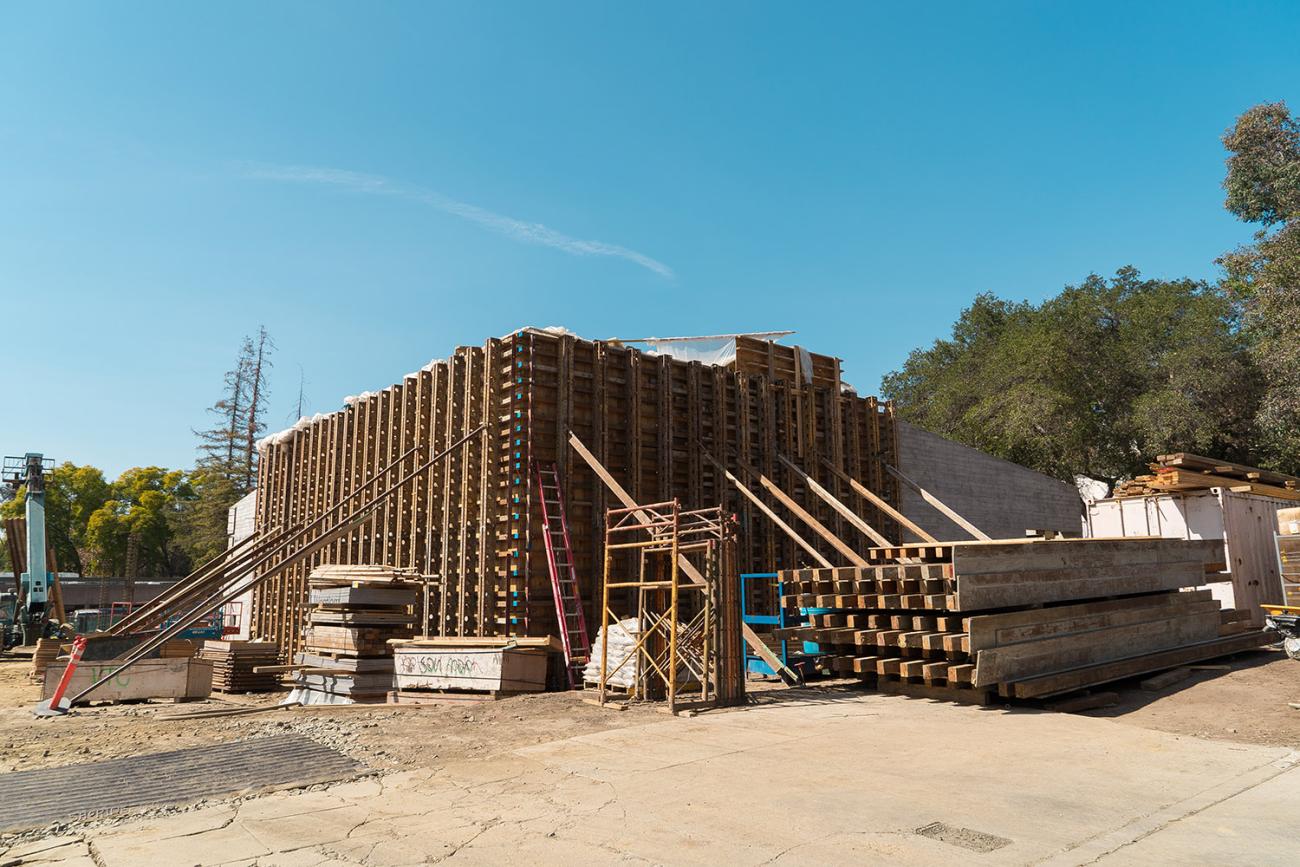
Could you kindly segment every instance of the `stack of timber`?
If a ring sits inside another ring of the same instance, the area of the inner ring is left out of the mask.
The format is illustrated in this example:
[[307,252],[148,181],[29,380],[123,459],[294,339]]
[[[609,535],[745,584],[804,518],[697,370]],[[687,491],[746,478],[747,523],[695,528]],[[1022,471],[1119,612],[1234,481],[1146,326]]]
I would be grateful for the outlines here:
[[212,689],[227,693],[265,692],[276,690],[279,685],[277,675],[254,671],[255,668],[273,665],[279,660],[279,649],[275,643],[263,641],[205,640],[197,658],[212,663]]
[[[885,469],[899,462],[892,406],[844,388],[838,359],[760,340],[738,337],[736,361],[720,366],[649,353],[621,344],[526,328],[478,346],[463,347],[383,390],[347,399],[345,408],[304,422],[264,443],[260,460],[256,532],[314,520],[374,480],[381,467],[397,461],[395,477],[414,472],[426,459],[486,426],[386,500],[373,519],[257,588],[250,613],[251,632],[279,642],[288,659],[302,647],[310,567],[320,563],[388,563],[439,577],[440,585],[430,596],[430,634],[449,636],[544,636],[560,634],[545,551],[540,503],[528,469],[532,463],[555,464],[564,488],[574,565],[582,578],[602,572],[605,511],[620,502],[567,442],[571,430],[636,502],[723,503],[748,530],[740,536],[737,567],[742,572],[763,571],[773,563],[817,565],[795,542],[767,522],[757,506],[737,492],[709,456],[739,474],[742,463],[782,479],[781,455],[812,467],[830,466],[898,506],[898,483]],[[807,509],[833,531],[846,536],[852,529],[836,511],[810,496]],[[890,516],[867,504],[862,516],[890,538],[899,537]],[[588,624],[600,621],[591,592],[599,583],[587,581],[583,602]],[[845,499],[853,495],[838,475],[826,484]]]
[[1237,491],[1288,500],[1300,501],[1300,477],[1293,476],[1189,453],[1181,453],[1158,455],[1156,462],[1150,465],[1151,473],[1117,485],[1113,495],[1117,498],[1132,497],[1179,491],[1193,491],[1219,487]]
[[43,683],[45,678],[45,671],[48,666],[56,661],[63,652],[62,648],[63,642],[54,638],[38,638],[32,657],[32,667],[29,674],[29,679],[36,683]]
[[786,637],[818,643],[828,669],[874,682],[881,691],[987,704],[995,694],[1005,698],[1041,698],[1257,647],[1271,641],[1263,631],[1249,626],[1249,612],[1221,609],[1208,590],[1185,590],[1203,585],[1206,568],[1221,558],[1221,542],[1145,538],[1115,539],[1001,540],[871,549],[867,567],[795,570],[782,573],[783,584],[795,592],[783,599],[787,609],[809,611],[810,625],[783,631]]
[[326,565],[315,568],[309,579],[308,625],[302,650],[294,655],[296,698],[306,704],[385,703],[393,686],[393,660],[389,640],[413,636],[422,603],[422,585],[411,572],[387,566],[350,566]]

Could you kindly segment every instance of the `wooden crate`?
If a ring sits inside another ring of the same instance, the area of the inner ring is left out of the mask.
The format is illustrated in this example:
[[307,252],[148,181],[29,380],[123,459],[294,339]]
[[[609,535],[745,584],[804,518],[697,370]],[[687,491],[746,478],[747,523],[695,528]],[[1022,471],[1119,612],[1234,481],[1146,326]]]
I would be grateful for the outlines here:
[[[97,701],[119,701],[168,698],[182,700],[207,698],[211,695],[213,668],[211,662],[190,658],[142,659],[92,692],[78,703]],[[120,660],[82,662],[74,672],[67,691],[67,695],[74,695],[120,666]],[[52,696],[67,664],[52,664],[46,668],[42,697],[47,700]]]
[[547,670],[547,651],[539,648],[497,647],[438,647],[413,645],[403,646],[394,647],[395,683],[398,691],[425,690],[457,690],[487,692],[532,692],[544,690]]

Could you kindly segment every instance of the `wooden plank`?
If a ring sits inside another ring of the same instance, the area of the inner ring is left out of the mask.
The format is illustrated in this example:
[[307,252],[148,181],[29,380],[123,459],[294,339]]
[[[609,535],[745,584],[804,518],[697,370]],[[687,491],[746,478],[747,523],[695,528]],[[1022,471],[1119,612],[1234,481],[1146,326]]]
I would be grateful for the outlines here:
[[1156,675],[1140,682],[1140,687],[1146,691],[1160,691],[1191,676],[1193,670],[1189,667],[1179,667]]
[[751,491],[732,473],[710,455],[705,455],[706,459],[731,482],[736,489],[756,506],[765,515],[820,564],[826,567],[832,567],[831,562],[821,555],[819,551],[800,535],[777,515],[755,494]]
[[794,463],[783,455],[778,455],[778,459],[788,468],[800,478],[808,488],[821,498],[853,526],[878,545],[887,546],[891,544],[889,540],[801,469]]
[[1118,704],[1119,698],[1116,692],[1099,692],[1066,699],[1048,704],[1047,709],[1055,712],[1072,713],[1078,713],[1096,709],[1111,707]]
[[969,611],[1164,591],[1198,586],[1204,584],[1204,573],[1200,563],[1189,562],[1158,567],[1128,566],[1090,567],[1056,570],[1008,571],[1004,573],[967,576],[958,575],[953,607],[957,611]]
[[998,572],[1148,564],[1155,565],[1193,561],[1211,563],[1222,559],[1221,540],[1189,540],[1152,537],[994,540],[988,542],[966,542],[950,543],[953,574],[963,576]]
[[976,655],[976,673],[974,682],[977,686],[994,685],[1107,662],[1135,655],[1167,651],[1213,639],[1218,633],[1218,611],[1208,611],[1181,616],[1171,614],[1161,619],[1157,619],[981,650]]
[[850,486],[853,491],[913,533],[924,542],[936,542],[937,540],[926,531],[917,525],[882,498],[827,460],[823,459],[823,465],[839,478]]
[[1111,600],[972,616],[963,619],[963,627],[969,635],[969,647],[971,651],[1052,637],[1063,634],[1124,624],[1160,616],[1176,611],[1205,610],[1217,610],[1218,604],[1208,590],[1187,592],[1173,592]]
[[1267,645],[1271,640],[1268,633],[1261,630],[1189,645],[1161,652],[1139,655],[1098,665],[1090,666],[999,685],[999,693],[1020,698],[1046,697],[1199,661],[1211,659]]
[[801,506],[770,479],[751,467],[745,468],[758,478],[760,482],[773,496],[833,547],[853,565],[861,567],[868,567],[868,562],[827,528],[820,521]]

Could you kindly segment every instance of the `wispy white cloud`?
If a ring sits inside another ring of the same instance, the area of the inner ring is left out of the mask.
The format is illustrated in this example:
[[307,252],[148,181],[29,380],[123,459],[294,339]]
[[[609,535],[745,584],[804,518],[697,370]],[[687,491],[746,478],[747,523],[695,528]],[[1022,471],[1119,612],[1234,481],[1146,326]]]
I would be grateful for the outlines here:
[[469,221],[519,241],[550,247],[573,255],[614,257],[627,260],[671,280],[676,275],[668,265],[642,253],[622,246],[599,241],[574,238],[540,223],[530,222],[499,214],[481,207],[452,199],[434,191],[398,184],[385,177],[325,167],[265,165],[250,165],[243,168],[242,175],[252,179],[333,186],[359,193],[392,196],[418,202]]

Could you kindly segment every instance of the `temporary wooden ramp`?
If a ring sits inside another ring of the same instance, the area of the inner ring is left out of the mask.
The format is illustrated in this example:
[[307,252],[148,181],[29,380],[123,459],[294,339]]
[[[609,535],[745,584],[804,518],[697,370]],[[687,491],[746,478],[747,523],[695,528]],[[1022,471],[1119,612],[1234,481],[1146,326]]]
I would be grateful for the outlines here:
[[[892,408],[843,389],[838,359],[738,336],[734,363],[720,367],[649,354],[612,341],[592,341],[530,328],[474,347],[463,347],[387,389],[349,400],[346,407],[272,439],[262,453],[257,518],[259,532],[312,520],[392,461],[412,465],[411,448],[439,451],[478,425],[487,425],[485,435],[467,439],[442,463],[388,500],[372,518],[314,556],[275,576],[257,590],[251,614],[251,630],[293,652],[300,640],[307,574],[317,562],[391,564],[437,578],[430,634],[456,636],[559,634],[543,542],[543,520],[529,470],[532,461],[555,464],[564,483],[574,564],[587,589],[585,617],[593,623],[592,589],[602,561],[603,515],[619,501],[567,443],[572,430],[638,503],[677,499],[689,508],[723,503],[740,518],[739,570],[822,562],[770,523],[761,508],[786,508],[766,489],[755,504],[732,487],[714,462],[733,472],[753,466],[839,538],[852,531],[851,524],[779,461],[782,454],[796,461],[842,501],[854,496],[845,478],[857,480],[889,505],[898,505],[898,484],[886,468],[897,463]],[[859,514],[890,539],[899,538],[893,519],[869,502]],[[833,545],[820,536],[811,542],[820,557],[835,556]]]

